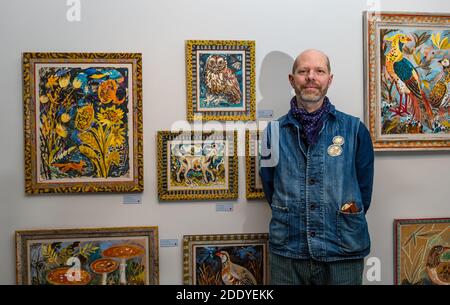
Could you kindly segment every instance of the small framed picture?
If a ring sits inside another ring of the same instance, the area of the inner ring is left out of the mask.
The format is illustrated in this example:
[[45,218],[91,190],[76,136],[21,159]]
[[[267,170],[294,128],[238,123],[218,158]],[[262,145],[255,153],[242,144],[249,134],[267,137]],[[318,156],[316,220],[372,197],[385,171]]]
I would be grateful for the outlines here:
[[394,221],[395,239],[395,279],[394,281],[396,285],[450,285],[449,267],[450,257],[450,218],[432,218],[430,219],[397,219]]
[[441,13],[377,12],[372,11],[364,13],[365,21],[365,119],[373,141],[375,150],[382,151],[421,150],[450,150],[450,88],[449,84],[450,76],[450,44],[449,40],[450,28],[450,15]]
[[265,285],[269,283],[268,278],[268,233],[254,233],[252,234],[227,234],[205,235],[185,235],[183,239],[184,275],[184,284],[197,285]]
[[214,132],[196,131],[182,132],[159,131],[157,136],[158,156],[158,194],[160,200],[200,200],[223,199],[238,199],[238,170],[237,147],[237,131]]
[[246,139],[246,199],[260,199],[265,197],[262,186],[261,178],[259,174],[259,157],[262,135],[262,131],[258,130],[247,130],[245,135]]
[[55,229],[39,230],[28,230],[16,231],[15,235],[16,241],[16,284],[27,285],[132,285],[159,284],[158,261],[158,227],[124,227],[118,228]]
[[256,120],[255,107],[255,42],[247,40],[243,41],[231,40],[187,40],[186,46],[187,100],[187,117],[188,121],[199,120]]
[[143,136],[142,113],[142,63],[141,54],[133,53],[23,53],[24,134],[25,140],[25,194],[53,193],[118,192],[143,192]]

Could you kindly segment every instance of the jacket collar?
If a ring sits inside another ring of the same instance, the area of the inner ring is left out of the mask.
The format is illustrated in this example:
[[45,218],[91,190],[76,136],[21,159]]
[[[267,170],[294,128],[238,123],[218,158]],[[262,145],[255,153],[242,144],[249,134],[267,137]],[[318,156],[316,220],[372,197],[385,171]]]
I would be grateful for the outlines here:
[[[298,121],[293,115],[291,110],[290,109],[287,115],[286,115],[280,123],[281,127],[284,127],[288,125],[293,125],[297,127],[300,127],[300,123]],[[336,118],[336,110],[334,105],[333,105],[330,100],[330,109],[328,114],[326,115],[329,115],[334,118]],[[324,97],[327,99],[328,99],[328,97]]]

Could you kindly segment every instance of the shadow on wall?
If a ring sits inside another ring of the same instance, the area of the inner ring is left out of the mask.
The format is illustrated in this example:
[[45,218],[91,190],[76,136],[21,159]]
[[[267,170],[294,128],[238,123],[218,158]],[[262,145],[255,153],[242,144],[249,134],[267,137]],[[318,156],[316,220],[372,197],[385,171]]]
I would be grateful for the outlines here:
[[259,75],[259,87],[262,97],[257,106],[257,110],[273,110],[273,118],[275,119],[287,113],[289,109],[289,102],[293,94],[288,78],[288,76],[291,71],[294,60],[290,55],[279,51],[274,51],[267,54],[263,60]]

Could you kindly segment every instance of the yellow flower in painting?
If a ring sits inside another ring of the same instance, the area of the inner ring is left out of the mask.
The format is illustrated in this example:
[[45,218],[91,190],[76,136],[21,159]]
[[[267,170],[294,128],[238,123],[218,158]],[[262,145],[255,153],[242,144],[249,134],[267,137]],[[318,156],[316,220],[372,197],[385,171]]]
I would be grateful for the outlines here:
[[41,95],[39,99],[41,104],[46,104],[49,100],[47,96],[43,95]]
[[94,109],[92,104],[88,104],[88,105],[82,107],[77,110],[77,113],[75,121],[75,126],[78,130],[82,131],[88,129],[90,126],[94,118]]
[[105,81],[101,83],[98,89],[98,96],[101,102],[105,104],[107,104],[117,99],[116,94],[117,89],[117,85],[116,81],[110,79]]
[[76,78],[75,78],[72,83],[73,87],[76,89],[80,88],[82,85],[82,81],[80,79]]
[[61,120],[63,123],[67,123],[70,119],[71,118],[69,114],[65,113],[64,112],[61,116]]
[[120,128],[116,127],[111,129],[111,134],[112,136],[111,141],[111,145],[115,146],[119,146],[124,144],[125,140],[124,136],[125,132],[124,133],[124,128]]
[[61,88],[64,88],[68,86],[70,82],[70,74],[66,74],[65,76],[60,78],[58,82]]
[[123,118],[124,112],[120,108],[118,109],[117,110],[115,104],[114,106],[104,109],[100,109],[100,113],[98,113],[98,119],[101,125],[105,125],[109,126],[120,123]]
[[56,133],[60,136],[64,138],[67,136],[67,132],[66,128],[62,125],[58,123],[56,127]]
[[58,76],[54,75],[53,75],[49,77],[47,81],[46,86],[47,88],[51,88],[56,85],[57,85]]

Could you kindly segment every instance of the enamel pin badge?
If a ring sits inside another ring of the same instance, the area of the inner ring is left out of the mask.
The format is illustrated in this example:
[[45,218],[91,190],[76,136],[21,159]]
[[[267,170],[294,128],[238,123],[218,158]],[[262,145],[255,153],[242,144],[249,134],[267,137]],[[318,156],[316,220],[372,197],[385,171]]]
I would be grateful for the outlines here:
[[332,139],[333,144],[339,145],[339,146],[344,144],[344,142],[345,142],[343,137],[341,136],[337,136],[333,137],[333,141]]
[[335,157],[336,157],[342,154],[343,150],[341,146],[346,142],[342,136],[335,136],[332,141],[333,143],[328,147],[327,152],[330,156]]

